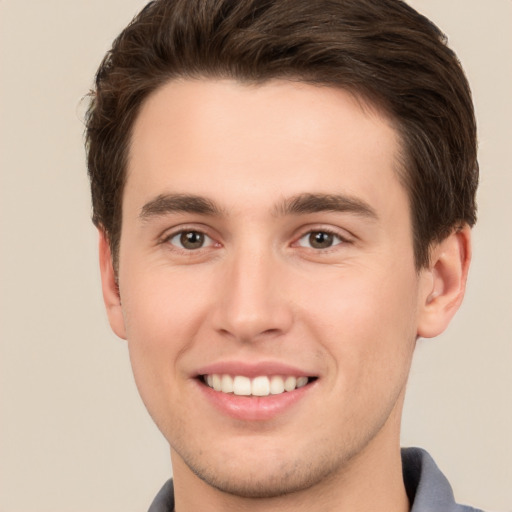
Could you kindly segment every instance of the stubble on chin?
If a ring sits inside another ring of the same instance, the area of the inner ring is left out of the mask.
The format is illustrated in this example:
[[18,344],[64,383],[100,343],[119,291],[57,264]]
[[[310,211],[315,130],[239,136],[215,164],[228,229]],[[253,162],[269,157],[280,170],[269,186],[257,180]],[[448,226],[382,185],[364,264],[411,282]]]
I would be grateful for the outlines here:
[[321,445],[316,447],[312,446],[306,451],[294,454],[286,453],[286,458],[281,455],[264,454],[264,447],[258,447],[256,442],[253,450],[259,452],[259,463],[252,463],[250,459],[258,459],[242,455],[237,459],[224,459],[220,456],[215,458],[215,462],[211,463],[204,454],[198,453],[193,455],[174,449],[176,454],[192,473],[209,486],[225,494],[241,498],[258,499],[266,499],[277,498],[308,490],[316,486],[328,484],[329,481],[338,479],[358,451],[357,444],[354,440],[346,444],[337,454],[329,453],[322,453]]

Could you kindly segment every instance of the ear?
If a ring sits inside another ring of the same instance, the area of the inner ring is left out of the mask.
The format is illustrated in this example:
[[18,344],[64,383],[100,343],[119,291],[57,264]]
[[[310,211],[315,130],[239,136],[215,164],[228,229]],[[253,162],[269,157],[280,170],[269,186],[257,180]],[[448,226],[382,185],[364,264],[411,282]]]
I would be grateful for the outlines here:
[[467,278],[471,257],[471,229],[467,225],[454,231],[447,237],[432,248],[430,254],[431,258],[428,268],[423,269],[422,290],[420,296],[418,330],[418,336],[428,338],[434,337],[442,333],[447,327],[462,302],[465,292]]
[[98,228],[99,238],[99,258],[103,297],[110,325],[115,334],[121,338],[126,340],[126,332],[119,291],[114,270],[110,245],[104,231]]

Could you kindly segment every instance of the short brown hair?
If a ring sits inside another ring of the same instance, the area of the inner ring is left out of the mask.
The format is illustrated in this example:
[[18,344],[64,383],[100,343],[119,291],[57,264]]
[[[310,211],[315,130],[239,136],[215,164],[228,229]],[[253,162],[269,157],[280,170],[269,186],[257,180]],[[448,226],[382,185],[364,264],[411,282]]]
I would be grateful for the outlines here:
[[433,23],[400,0],[156,0],[148,4],[120,34],[100,65],[86,120],[86,142],[93,208],[93,222],[104,230],[109,240],[115,267],[117,263],[121,228],[122,198],[132,127],[142,104],[153,91],[174,78],[230,78],[245,82],[263,82],[275,77],[337,87],[350,91],[386,113],[394,123],[402,142],[400,177],[408,193],[411,209],[416,264],[419,269],[428,263],[430,245],[445,238],[454,228],[466,223],[472,226],[476,219],[475,195],[478,179],[476,128],[470,89],[457,57],[447,46],[445,36]]

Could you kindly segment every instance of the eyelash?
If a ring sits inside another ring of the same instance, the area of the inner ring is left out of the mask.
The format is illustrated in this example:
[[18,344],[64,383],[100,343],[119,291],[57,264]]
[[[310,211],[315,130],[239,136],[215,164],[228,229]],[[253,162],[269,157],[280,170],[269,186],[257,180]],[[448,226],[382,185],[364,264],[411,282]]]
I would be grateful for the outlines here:
[[[315,229],[310,229],[302,234],[297,240],[294,244],[305,248],[314,250],[316,252],[328,252],[335,249],[339,245],[349,244],[350,240],[334,230],[329,229],[325,228],[319,228]],[[338,242],[331,245],[329,247],[323,248],[306,247],[300,244],[300,241],[314,234],[321,234],[330,236],[338,240]]]
[[[160,243],[170,245],[173,249],[187,254],[198,253],[198,252],[213,246],[221,247],[220,243],[215,241],[212,237],[207,234],[205,230],[196,228],[181,228],[180,230],[172,232],[161,239]],[[313,228],[303,232],[291,245],[294,247],[302,247],[308,250],[312,250],[316,253],[321,253],[330,252],[338,246],[353,243],[350,239],[331,229],[325,228]],[[192,233],[197,234],[209,239],[210,243],[194,249],[182,247],[170,242],[177,237]],[[331,236],[339,241],[325,248],[320,248],[308,247],[301,244],[300,241],[309,236],[309,237],[313,234],[322,234]]]
[[[195,228],[184,228],[173,232],[163,237],[160,243],[170,245],[175,250],[190,254],[207,248],[214,245],[221,245],[210,236],[204,230]],[[210,241],[206,246],[202,245],[202,246],[195,249],[188,249],[184,247],[181,247],[175,244],[171,243],[174,238],[182,236],[186,234],[197,234],[202,236]]]

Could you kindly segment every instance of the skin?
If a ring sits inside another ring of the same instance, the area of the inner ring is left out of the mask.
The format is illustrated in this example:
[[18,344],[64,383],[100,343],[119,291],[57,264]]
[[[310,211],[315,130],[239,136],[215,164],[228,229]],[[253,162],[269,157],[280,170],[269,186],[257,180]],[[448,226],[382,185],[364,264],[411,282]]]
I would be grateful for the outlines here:
[[[389,510],[406,511],[409,506],[402,481],[399,448],[400,419],[408,373],[417,337],[433,337],[444,330],[462,300],[470,255],[469,228],[458,229],[432,249],[430,266],[419,271],[415,268],[408,197],[396,174],[401,144],[389,119],[342,90],[277,80],[253,87],[226,80],[173,81],[155,92],[144,104],[134,126],[123,209],[117,289],[108,243],[100,230],[100,259],[104,296],[112,329],[127,341],[136,382],[147,409],[170,444],[178,511],[251,510]],[[281,414],[264,421],[240,421],[220,412],[202,395],[196,370],[213,362],[283,362],[318,378],[300,400]],[[154,199],[169,194],[194,194],[214,204],[216,212],[172,211]],[[317,194],[316,212],[286,212],[286,204],[303,194]],[[321,205],[326,196],[336,194],[361,207],[327,212]],[[204,246],[192,250],[180,246],[180,232],[204,233]],[[318,248],[311,244],[310,234],[333,233],[332,245]]]

